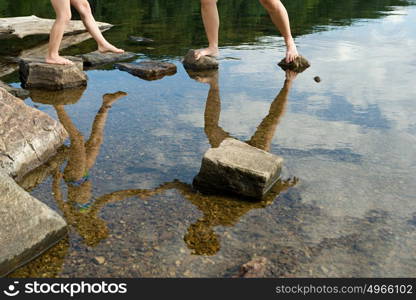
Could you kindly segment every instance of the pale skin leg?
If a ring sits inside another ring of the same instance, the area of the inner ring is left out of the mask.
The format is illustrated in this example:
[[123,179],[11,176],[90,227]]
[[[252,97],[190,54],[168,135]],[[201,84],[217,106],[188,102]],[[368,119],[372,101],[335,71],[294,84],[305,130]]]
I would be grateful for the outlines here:
[[88,0],[70,0],[71,5],[78,11],[84,24],[88,31],[96,41],[98,45],[98,51],[104,53],[108,52],[119,53],[124,53],[124,50],[117,48],[111,44],[105,39],[94,18]]
[[59,49],[63,36],[65,28],[68,24],[71,18],[70,0],[51,0],[54,9],[56,14],[56,19],[54,24],[51,30],[49,44],[48,53],[45,59],[46,62],[52,64],[66,64],[70,65],[74,63],[64,58],[59,55]]
[[[289,62],[293,61],[298,55],[297,49],[291,34],[290,25],[288,14],[284,6],[280,0],[258,0],[268,12],[273,22],[284,38],[286,46],[286,61]],[[196,60],[205,55],[218,56],[218,41],[219,19],[217,7],[217,0],[201,0],[201,10],[203,21],[209,44],[208,48],[200,49],[195,52]]]

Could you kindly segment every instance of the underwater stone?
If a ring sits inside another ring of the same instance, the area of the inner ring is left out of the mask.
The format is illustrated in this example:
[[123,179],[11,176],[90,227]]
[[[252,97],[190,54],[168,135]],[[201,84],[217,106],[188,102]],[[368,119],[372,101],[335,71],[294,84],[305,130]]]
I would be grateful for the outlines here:
[[204,156],[199,174],[194,178],[194,186],[203,192],[211,193],[220,191],[234,193],[251,198],[262,199],[263,197],[279,179],[283,160],[282,158],[251,146],[245,143],[231,138],[227,138],[222,142],[218,148],[212,148],[207,151]]
[[137,36],[129,36],[129,41],[134,43],[141,44],[149,44],[154,42],[154,40],[153,39]]
[[266,271],[268,262],[267,258],[263,257],[256,257],[258,258],[254,258],[240,267],[240,271],[237,277],[242,278],[261,278],[265,276]]
[[7,91],[14,96],[24,100],[25,99],[30,96],[30,92],[27,90],[19,88],[15,88],[5,83],[0,80],[0,87],[5,89]]
[[217,59],[211,56],[203,56],[198,60],[195,59],[195,51],[196,50],[190,49],[186,55],[183,60],[183,64],[185,68],[185,69],[189,69],[195,71],[199,71],[213,69],[218,69],[219,65]]
[[0,266],[0,277],[4,276],[36,257],[52,246],[67,234],[66,224],[62,217],[38,200],[34,198],[19,186],[6,174],[0,171]]
[[130,59],[135,57],[136,55],[135,53],[129,52],[119,53],[121,54],[113,53],[102,53],[98,51],[94,51],[89,53],[80,55],[80,56],[83,60],[84,64],[84,66],[89,67],[90,67],[107,64],[116,62]]
[[22,100],[15,97],[9,93],[4,89],[0,88],[0,170],[13,177],[19,177],[39,166],[56,153],[56,151],[64,142],[68,136],[62,125],[43,112],[28,106]]
[[289,63],[286,62],[285,58],[280,61],[278,65],[284,70],[291,70],[295,72],[300,73],[310,67],[310,65],[309,61],[305,58],[303,56],[299,55],[295,60]]
[[46,64],[43,57],[30,57],[21,59],[20,64],[20,77],[23,87],[29,89],[33,88],[51,90],[59,90],[87,85],[87,76],[83,71],[83,62],[81,58],[75,57],[65,57],[75,63],[72,65],[66,65]]
[[157,61],[143,61],[138,63],[119,63],[114,66],[120,70],[125,71],[133,75],[141,78],[147,80],[155,80],[163,78],[165,76],[173,75],[177,73],[177,68],[175,64],[165,62]]

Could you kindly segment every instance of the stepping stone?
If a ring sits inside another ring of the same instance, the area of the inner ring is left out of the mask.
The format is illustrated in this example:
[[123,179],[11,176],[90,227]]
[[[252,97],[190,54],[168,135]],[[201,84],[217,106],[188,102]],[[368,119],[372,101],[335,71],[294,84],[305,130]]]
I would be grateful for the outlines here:
[[195,59],[195,51],[196,50],[190,49],[186,55],[183,60],[183,64],[185,68],[191,70],[195,71],[199,71],[213,69],[218,69],[219,65],[219,64],[216,58],[209,56],[203,56],[198,60]]
[[278,65],[284,70],[291,70],[295,72],[300,73],[310,67],[310,64],[308,60],[302,56],[298,56],[295,60],[290,63],[286,63],[285,58],[280,61]]
[[168,76],[176,74],[177,68],[175,64],[165,62],[157,61],[145,61],[137,63],[119,63],[114,66],[120,70],[128,72],[133,75],[141,78],[147,80],[157,80],[163,78],[164,76]]
[[129,41],[134,43],[141,44],[149,44],[154,42],[154,40],[153,39],[137,36],[129,36]]
[[16,184],[14,180],[0,170],[0,256],[0,278],[13,271],[17,268],[38,256],[56,243],[61,239],[66,236],[67,232],[66,223],[61,216],[52,210],[46,205],[34,198],[28,193]]
[[262,199],[272,187],[279,179],[283,161],[281,157],[271,154],[267,152],[251,146],[245,143],[231,138],[227,138],[222,142],[218,148],[212,148],[207,151],[203,158],[201,168],[199,173],[195,178],[193,183],[196,188],[206,193],[225,192],[238,194],[249,198]]
[[68,136],[67,132],[61,124],[43,112],[26,105],[22,100],[15,97],[9,93],[4,89],[0,88],[0,171],[18,179],[26,173],[41,165],[57,152],[55,151],[63,145]]
[[63,90],[64,89],[78,87],[87,85],[87,76],[83,71],[83,62],[81,58],[75,57],[65,57],[74,62],[74,65],[64,65],[46,64],[43,57],[30,57],[28,58],[22,58],[20,62],[20,77],[23,88],[29,89]]
[[14,96],[19,98],[23,100],[30,96],[30,92],[27,90],[19,88],[15,88],[5,83],[0,80],[0,87],[5,89],[7,91]]
[[111,53],[100,53],[99,51],[95,51],[90,53],[81,55],[79,56],[83,59],[84,65],[84,66],[88,67],[92,67],[116,62],[130,59],[136,57],[136,54],[131,52],[125,52],[121,54]]

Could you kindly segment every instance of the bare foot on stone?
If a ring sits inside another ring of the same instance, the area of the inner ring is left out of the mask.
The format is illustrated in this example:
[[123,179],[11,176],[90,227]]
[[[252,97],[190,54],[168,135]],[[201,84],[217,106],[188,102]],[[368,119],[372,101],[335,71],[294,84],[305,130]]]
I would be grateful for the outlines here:
[[73,65],[75,64],[71,61],[63,57],[59,56],[49,57],[49,56],[45,58],[45,62],[48,64],[65,65]]
[[98,51],[101,53],[110,53],[121,54],[125,52],[123,49],[120,49],[110,44],[106,44],[108,45],[100,46],[98,47]]
[[219,51],[217,47],[209,47],[207,48],[206,48],[195,50],[195,59],[198,60],[203,56],[207,56],[218,57],[219,55]]
[[287,46],[286,55],[286,62],[289,63],[295,60],[299,55],[299,54],[297,50],[296,44],[294,43],[293,39],[289,39],[291,40],[286,41],[286,48]]

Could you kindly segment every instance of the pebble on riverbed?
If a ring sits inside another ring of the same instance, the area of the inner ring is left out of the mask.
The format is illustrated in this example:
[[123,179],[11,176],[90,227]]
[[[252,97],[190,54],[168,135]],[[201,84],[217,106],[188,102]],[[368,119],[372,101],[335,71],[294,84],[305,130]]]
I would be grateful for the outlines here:
[[94,263],[99,264],[97,265],[101,265],[105,263],[106,261],[105,257],[101,256],[96,256],[98,257],[94,257]]
[[305,58],[303,56],[299,55],[295,60],[289,63],[286,62],[285,58],[280,61],[278,65],[284,70],[291,70],[295,72],[300,73],[304,71],[308,68],[310,67],[310,65],[309,61]]

